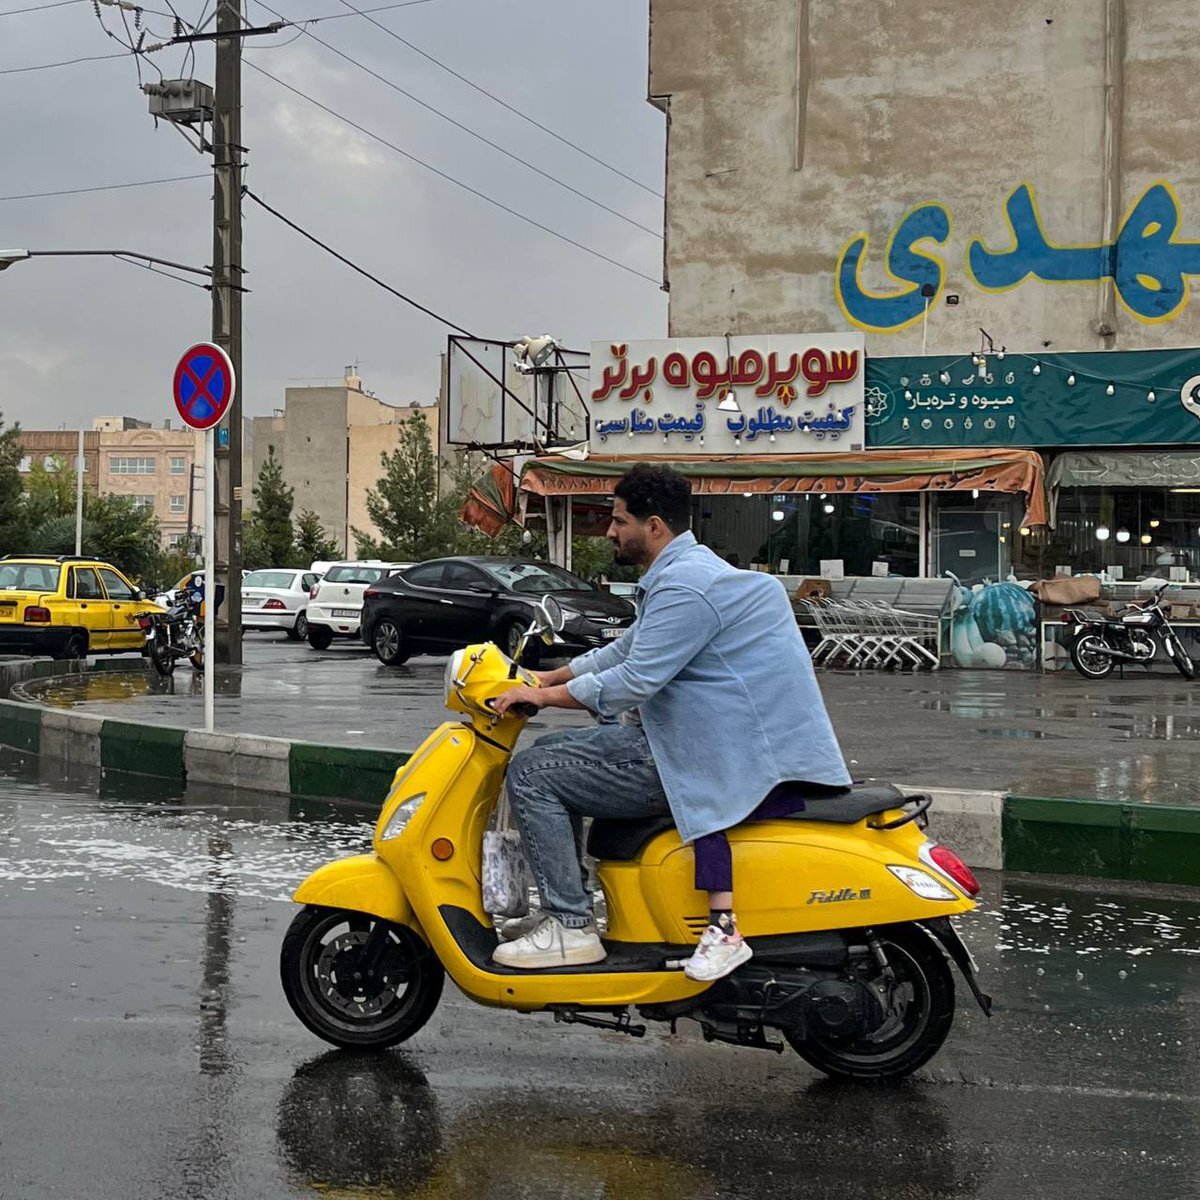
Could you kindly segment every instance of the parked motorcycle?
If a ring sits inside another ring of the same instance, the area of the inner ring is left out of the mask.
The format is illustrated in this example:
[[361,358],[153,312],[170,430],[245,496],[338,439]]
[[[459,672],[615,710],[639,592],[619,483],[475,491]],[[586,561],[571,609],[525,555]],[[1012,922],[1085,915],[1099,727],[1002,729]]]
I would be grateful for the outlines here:
[[146,637],[146,653],[157,672],[164,677],[171,676],[179,659],[188,659],[195,671],[204,670],[203,632],[200,617],[202,595],[197,591],[179,593],[175,602],[165,613],[153,612],[140,614],[137,620]]
[[376,826],[372,852],[327,864],[302,883],[293,897],[302,906],[284,938],[281,955],[282,986],[294,1013],[314,1034],[341,1048],[376,1051],[406,1040],[426,1023],[437,1007],[446,973],[474,1003],[522,1012],[549,1011],[560,1021],[642,1037],[646,1021],[696,1020],[706,1040],[783,1051],[777,1033],[807,1062],[833,1076],[880,1079],[905,1077],[935,1055],[949,1033],[955,1010],[954,963],[985,1013],[992,1003],[977,984],[974,964],[950,918],[974,909],[978,883],[960,858],[924,834],[930,798],[883,784],[857,786],[838,798],[807,797],[803,809],[783,819],[747,823],[728,832],[740,879],[739,922],[755,957],[713,984],[688,980],[682,968],[708,922],[706,895],[694,889],[692,848],[682,843],[670,817],[592,821],[588,843],[607,902],[606,960],[584,967],[517,970],[492,961],[498,934],[481,898],[482,845],[513,749],[533,706],[515,706],[501,717],[491,706],[517,679],[536,687],[537,679],[517,666],[531,636],[551,639],[563,620],[557,602],[547,596],[511,660],[493,643],[470,646],[452,655],[445,676],[446,706],[468,719],[439,727],[396,774]]
[[1182,676],[1190,680],[1195,677],[1196,667],[1166,615],[1163,597],[1170,584],[1165,581],[1156,586],[1150,600],[1125,606],[1115,617],[1098,617],[1078,609],[1064,609],[1062,621],[1071,627],[1070,657],[1077,671],[1086,678],[1099,679],[1107,677],[1118,664],[1128,663],[1148,665],[1156,655],[1160,642]]

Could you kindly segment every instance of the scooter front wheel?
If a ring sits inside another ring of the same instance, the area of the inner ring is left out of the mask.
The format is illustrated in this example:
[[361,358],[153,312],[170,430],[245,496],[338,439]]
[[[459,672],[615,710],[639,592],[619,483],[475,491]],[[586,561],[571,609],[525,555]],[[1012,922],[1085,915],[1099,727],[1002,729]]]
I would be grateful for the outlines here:
[[945,954],[927,933],[913,926],[897,926],[878,930],[879,941],[895,979],[889,984],[884,981],[881,969],[863,983],[887,993],[889,999],[882,1023],[866,1036],[847,1041],[824,1038],[814,1032],[802,1038],[790,1033],[784,1034],[798,1055],[811,1065],[833,1077],[871,1080],[904,1078],[928,1061],[942,1046],[952,1026],[955,1007],[954,979]]
[[444,982],[444,970],[430,949],[413,931],[360,912],[309,906],[296,915],[283,941],[280,964],[282,986],[293,1012],[311,1032],[338,1047],[361,1050],[381,1050],[406,1040],[424,1026],[438,1005]]

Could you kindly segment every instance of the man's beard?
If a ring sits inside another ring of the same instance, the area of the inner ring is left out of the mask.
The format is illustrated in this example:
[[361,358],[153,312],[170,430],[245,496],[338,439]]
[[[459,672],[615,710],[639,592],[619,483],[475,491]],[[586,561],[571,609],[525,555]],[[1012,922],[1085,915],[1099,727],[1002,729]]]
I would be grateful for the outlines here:
[[618,545],[614,552],[614,562],[621,566],[643,566],[646,559],[646,549],[644,543],[630,545],[623,549]]

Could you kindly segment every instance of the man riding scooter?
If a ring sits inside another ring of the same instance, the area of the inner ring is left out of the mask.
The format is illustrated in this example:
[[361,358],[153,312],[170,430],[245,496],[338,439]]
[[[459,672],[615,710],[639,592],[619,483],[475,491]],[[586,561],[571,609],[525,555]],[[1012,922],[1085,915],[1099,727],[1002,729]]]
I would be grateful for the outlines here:
[[513,757],[507,773],[507,789],[540,893],[542,919],[529,933],[497,948],[492,959],[503,966],[529,969],[596,963],[605,958],[582,879],[576,838],[583,818],[637,818],[670,813],[683,839],[694,844],[696,888],[709,894],[709,923],[685,970],[691,979],[709,981],[725,976],[752,957],[733,910],[732,857],[723,831],[748,819],[781,817],[801,806],[781,784],[803,782],[808,796],[841,794],[851,783],[786,593],[777,578],[732,567],[688,533],[692,491],[687,479],[665,466],[637,465],[616,485],[610,537],[619,563],[647,568],[638,588],[638,619],[621,638],[539,678],[540,687],[516,686],[494,701],[501,714],[516,704],[589,710],[616,722],[548,735]]

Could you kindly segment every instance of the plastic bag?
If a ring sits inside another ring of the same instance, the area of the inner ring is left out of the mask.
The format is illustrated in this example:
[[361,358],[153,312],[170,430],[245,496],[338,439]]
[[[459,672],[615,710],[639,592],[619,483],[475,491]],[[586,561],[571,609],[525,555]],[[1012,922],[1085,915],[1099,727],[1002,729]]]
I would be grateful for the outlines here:
[[501,800],[497,815],[497,829],[485,832],[483,840],[482,871],[482,902],[484,910],[493,916],[510,918],[524,916],[529,910],[529,894],[533,880],[519,832],[509,827],[509,809],[506,795]]

